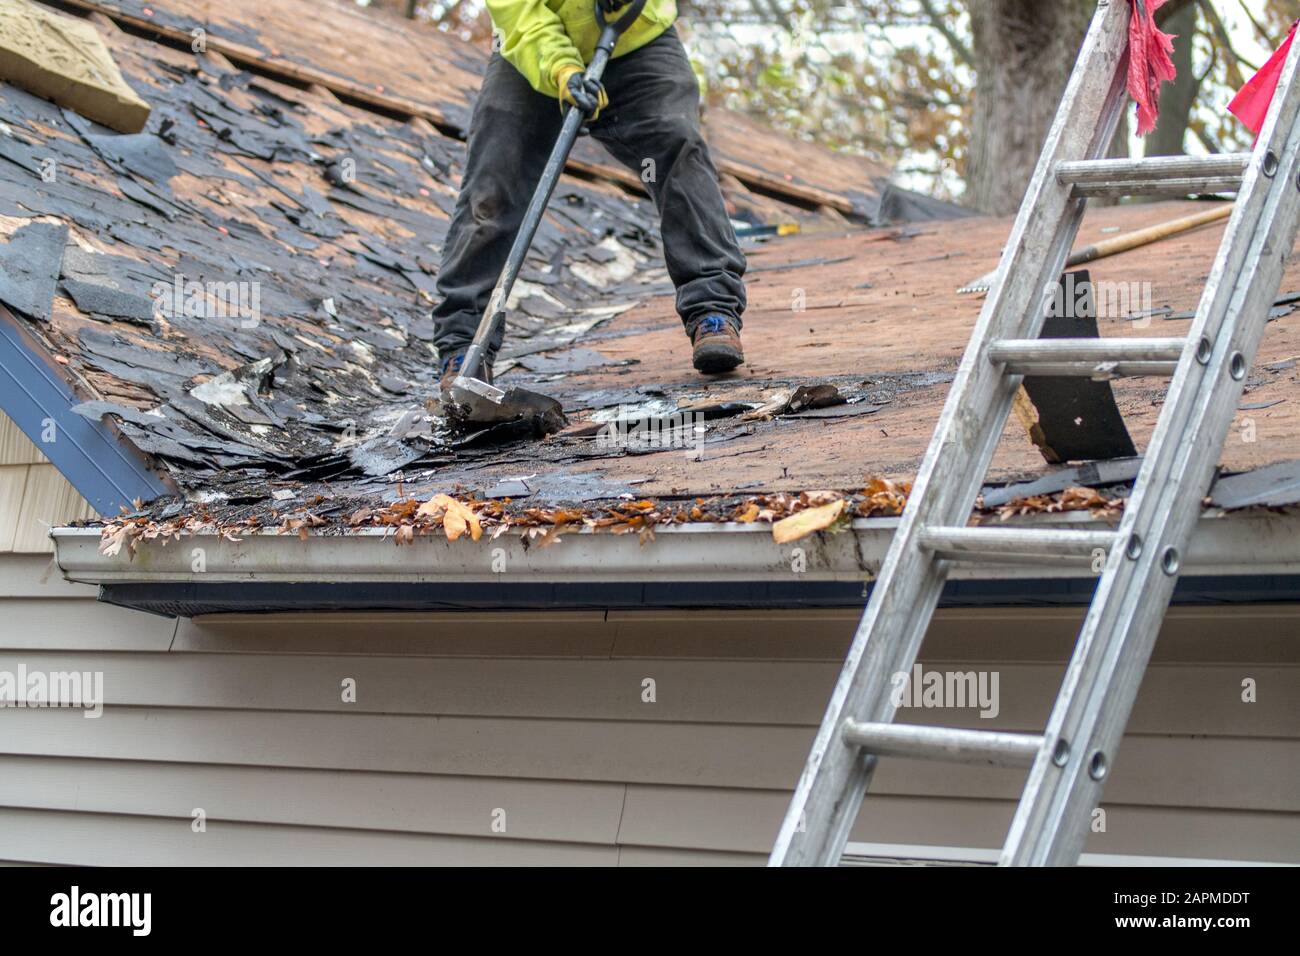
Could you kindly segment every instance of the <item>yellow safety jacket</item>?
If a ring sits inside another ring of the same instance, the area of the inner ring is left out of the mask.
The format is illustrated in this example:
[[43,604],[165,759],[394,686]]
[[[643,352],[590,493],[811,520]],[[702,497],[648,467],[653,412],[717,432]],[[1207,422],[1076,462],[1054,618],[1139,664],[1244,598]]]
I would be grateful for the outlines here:
[[[601,28],[597,20],[594,0],[486,0],[504,58],[519,70],[536,91],[558,98],[557,74],[565,66],[585,67],[594,52]],[[677,14],[676,0],[648,0],[641,15],[620,38],[612,55],[616,57],[635,51],[658,37],[675,21]],[[608,18],[617,19],[617,11]]]

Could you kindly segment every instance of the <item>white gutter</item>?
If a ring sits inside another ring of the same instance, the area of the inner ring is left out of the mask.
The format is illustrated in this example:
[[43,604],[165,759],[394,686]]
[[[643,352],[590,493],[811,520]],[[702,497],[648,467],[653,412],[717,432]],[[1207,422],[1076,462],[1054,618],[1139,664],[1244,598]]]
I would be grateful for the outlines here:
[[[262,530],[235,543],[213,535],[184,536],[178,541],[140,541],[133,560],[124,552],[110,558],[99,553],[99,529],[54,528],[57,564],[68,581],[92,584],[184,582],[396,582],[449,584],[517,580],[563,583],[706,581],[852,581],[876,575],[899,518],[855,520],[851,532],[816,535],[790,545],[776,545],[768,525],[716,524],[673,525],[656,528],[654,541],[641,545],[637,535],[585,531],[564,535],[560,542],[539,550],[536,538],[526,545],[515,530],[493,540],[447,542],[441,534],[418,536],[412,544],[399,546],[381,528],[307,537]],[[1300,515],[1245,512],[1203,516],[1183,565],[1183,575],[1245,575],[1300,574]],[[990,563],[954,566],[951,580],[1085,578],[1096,576],[1087,564],[1055,564],[1037,559],[1019,564]],[[1022,527],[1103,528],[1107,526],[1083,512],[1006,523]]]

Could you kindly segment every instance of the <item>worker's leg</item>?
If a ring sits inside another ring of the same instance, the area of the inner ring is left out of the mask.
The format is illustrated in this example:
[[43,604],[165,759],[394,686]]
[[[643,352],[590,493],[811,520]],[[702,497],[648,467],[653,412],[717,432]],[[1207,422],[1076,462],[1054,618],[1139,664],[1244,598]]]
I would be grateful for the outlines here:
[[[559,131],[562,116],[556,101],[533,90],[525,78],[497,53],[492,54],[471,119],[467,158],[461,188],[443,249],[437,288],[443,298],[434,311],[435,343],[444,359],[469,347]],[[501,334],[487,348],[495,353],[501,346]]]
[[743,277],[746,264],[728,217],[715,170],[700,129],[698,83],[675,29],[670,29],[645,47],[611,61],[604,78],[611,104],[592,127],[592,133],[617,158],[640,176],[653,196],[661,216],[663,242],[668,270],[677,290],[677,308],[690,335],[699,321],[710,314],[735,319],[737,329],[746,301]]

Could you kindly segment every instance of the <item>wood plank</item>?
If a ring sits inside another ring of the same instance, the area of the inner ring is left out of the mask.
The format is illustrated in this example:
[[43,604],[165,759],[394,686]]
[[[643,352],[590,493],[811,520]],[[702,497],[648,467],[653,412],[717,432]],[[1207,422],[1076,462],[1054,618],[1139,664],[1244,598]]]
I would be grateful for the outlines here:
[[171,818],[188,821],[199,807],[210,821],[310,826],[562,842],[614,844],[626,789],[622,785],[496,778],[277,769],[35,757],[0,757],[0,806]]
[[615,865],[618,856],[613,848],[495,838],[470,838],[214,822],[202,833],[192,833],[189,818],[183,820],[0,808],[0,830],[6,834],[6,855],[17,860],[86,866],[398,866]]
[[[328,17],[299,0],[284,0],[269,7],[254,0],[229,0],[215,8],[202,0],[170,0],[155,12],[132,4],[87,0],[64,0],[71,7],[104,15],[119,23],[190,47],[192,20],[205,25],[207,50],[227,57],[235,66],[273,75],[303,87],[320,87],[339,97],[385,113],[424,118],[452,135],[463,136],[487,60],[483,51],[447,33],[418,23],[400,22],[331,3]],[[865,159],[837,153],[816,144],[797,141],[748,117],[723,109],[708,109],[704,119],[718,169],[755,189],[771,192],[804,209],[827,207],[845,215],[856,211],[848,191],[874,196],[888,170]],[[606,156],[597,160],[581,151],[569,168],[643,190],[641,180]],[[772,155],[771,170],[755,159]],[[376,48],[391,51],[389,56],[373,57]]]
[[[0,669],[102,671],[108,705],[360,713],[817,726],[838,670],[829,662],[566,660],[523,658],[415,658],[149,653],[97,653],[82,649],[57,653],[33,653],[31,649],[18,653],[0,651]],[[1247,737],[1295,737],[1300,726],[1300,667],[1156,665],[1149,671],[1129,726],[1129,733]],[[900,711],[899,722],[1034,733],[1044,726],[1062,676],[1060,666],[993,663],[976,672],[966,663],[930,661],[923,664],[925,672],[974,675],[962,694],[983,675],[990,706],[985,712],[976,693],[965,707],[916,707],[912,697]],[[355,681],[356,700],[345,704],[339,690],[344,679]],[[1242,703],[1242,680],[1255,681],[1256,703]],[[643,700],[645,680],[654,680],[655,701]]]
[[[462,127],[468,111],[467,92],[478,87],[478,74],[455,62],[476,54],[448,35],[428,30],[420,37],[424,50],[413,47],[407,31],[397,32],[390,22],[335,4],[327,18],[304,4],[283,3],[268,5],[245,0],[230,0],[215,9],[204,3],[170,0],[159,14],[95,0],[65,0],[72,7],[105,14],[120,25],[149,32],[189,47],[193,40],[189,24],[169,16],[191,17],[204,25],[207,49],[224,55],[240,67],[248,66],[286,78],[303,85],[320,84],[333,92],[384,111],[421,115],[441,125]],[[248,35],[247,24],[256,24],[266,43],[261,48],[232,38]],[[327,57],[334,70],[352,70],[353,76],[326,70],[315,65]],[[391,55],[377,58],[367,53],[376,49],[387,49]],[[414,97],[393,91],[395,84],[411,91]],[[365,83],[352,77],[365,76]]]
[[[70,709],[7,709],[3,714],[7,733],[0,742],[0,753],[251,766],[357,770],[781,790],[794,784],[812,738],[811,728],[564,720],[283,713],[107,707],[98,719]],[[1245,807],[1288,811],[1300,808],[1294,780],[1300,777],[1300,741],[1138,736],[1126,739],[1114,764],[1111,794],[1153,805]],[[918,794],[957,786],[951,767],[945,773],[926,768],[927,778],[881,771],[881,786]],[[998,778],[975,776],[961,782],[986,786],[989,793],[1017,794],[1021,780],[1010,774]]]

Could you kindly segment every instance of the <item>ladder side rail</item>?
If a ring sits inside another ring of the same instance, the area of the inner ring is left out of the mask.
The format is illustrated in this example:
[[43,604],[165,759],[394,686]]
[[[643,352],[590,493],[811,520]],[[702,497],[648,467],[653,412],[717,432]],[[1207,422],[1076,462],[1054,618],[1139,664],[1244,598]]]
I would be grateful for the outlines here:
[[842,852],[876,761],[841,741],[842,724],[849,717],[875,722],[892,721],[895,712],[888,691],[890,674],[911,669],[944,585],[947,566],[918,548],[917,533],[927,525],[964,524],[983,480],[986,466],[1001,436],[1020,380],[1006,375],[988,359],[987,348],[995,339],[1030,338],[1039,333],[1050,297],[1077,234],[1086,204],[1056,179],[1056,165],[1062,161],[1099,158],[1111,145],[1125,103],[1129,10],[1128,3],[1101,0],[1004,253],[993,292],[986,301],[920,469],[913,491],[850,649],[774,847],[770,865],[835,865]]
[[[1126,725],[1176,581],[1177,566],[1198,517],[1235,413],[1300,224],[1300,47],[1291,52],[1199,308],[1170,392],[1118,531],[1122,544],[1111,553],[1048,725],[1044,749],[1036,761],[1011,827],[1001,862],[1016,865],[1066,865],[1076,862],[1086,839],[1090,812],[1100,799],[1106,776]],[[1070,750],[1058,768],[1052,754],[1058,741],[1065,740]],[[1135,560],[1126,553],[1135,536],[1142,546]]]

